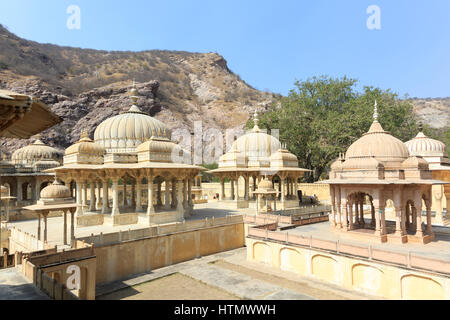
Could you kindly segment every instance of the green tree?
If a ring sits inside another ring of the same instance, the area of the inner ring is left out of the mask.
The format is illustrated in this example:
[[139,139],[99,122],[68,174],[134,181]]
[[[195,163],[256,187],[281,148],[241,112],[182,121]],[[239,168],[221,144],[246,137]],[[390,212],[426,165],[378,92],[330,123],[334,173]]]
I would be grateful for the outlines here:
[[[289,96],[281,98],[272,105],[266,113],[260,117],[260,127],[268,129],[280,129],[280,141],[287,143],[288,149],[298,157],[300,167],[312,170],[313,174],[306,177],[307,182],[327,178],[330,165],[338,156],[340,152],[345,152],[350,145],[367,132],[373,120],[374,100],[378,103],[379,120],[384,129],[403,141],[413,138],[418,131],[418,121],[413,111],[413,106],[410,102],[400,99],[397,94],[390,91],[372,87],[365,87],[360,91],[356,90],[357,80],[345,77],[337,78],[322,76],[312,78],[302,82],[296,81],[294,89],[290,91]],[[246,127],[251,129],[254,120],[249,120]]]

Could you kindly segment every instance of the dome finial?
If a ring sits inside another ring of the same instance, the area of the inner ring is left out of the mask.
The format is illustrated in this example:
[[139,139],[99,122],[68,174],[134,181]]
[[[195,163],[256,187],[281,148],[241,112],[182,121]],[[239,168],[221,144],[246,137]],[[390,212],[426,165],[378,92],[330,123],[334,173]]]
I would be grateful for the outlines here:
[[419,122],[419,132],[423,132],[423,123],[421,122]]
[[139,97],[138,96],[138,90],[137,90],[135,81],[133,81],[133,85],[131,90],[130,93],[130,97],[134,105],[138,101]]
[[132,106],[130,108],[128,112],[132,112],[139,113],[142,111],[136,105],[137,102],[139,98],[139,93],[136,87],[136,83],[134,79],[133,82],[132,88],[130,91],[130,98],[132,102]]
[[254,126],[253,131],[255,132],[259,132],[260,130],[259,125],[258,127],[259,121],[259,119],[258,114],[256,108],[253,116]]
[[375,99],[374,110],[374,115],[373,113],[374,122],[378,122],[378,107],[377,102]]
[[256,108],[254,113],[253,118],[255,125],[258,125],[259,121],[257,110],[256,111]]
[[83,129],[85,130],[82,130],[80,137],[80,139],[87,138],[89,138],[89,130],[87,129]]

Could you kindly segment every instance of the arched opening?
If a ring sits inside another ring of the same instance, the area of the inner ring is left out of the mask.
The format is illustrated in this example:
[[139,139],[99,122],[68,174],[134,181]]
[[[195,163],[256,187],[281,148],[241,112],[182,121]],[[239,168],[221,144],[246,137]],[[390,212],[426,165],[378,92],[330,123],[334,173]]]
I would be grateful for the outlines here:
[[348,194],[346,207],[347,213],[347,225],[350,226],[352,230],[362,229],[375,230],[375,211],[373,203],[373,198],[370,194],[363,192],[356,192],[349,195]]

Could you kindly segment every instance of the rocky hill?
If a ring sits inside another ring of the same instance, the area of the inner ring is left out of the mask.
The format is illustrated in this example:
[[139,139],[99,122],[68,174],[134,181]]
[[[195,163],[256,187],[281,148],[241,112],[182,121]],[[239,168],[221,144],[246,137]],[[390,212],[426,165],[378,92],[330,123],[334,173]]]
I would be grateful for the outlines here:
[[414,109],[417,115],[421,118],[423,122],[434,128],[439,129],[445,128],[450,126],[450,98],[436,98],[416,99],[418,98],[411,100],[414,104]]
[[[89,129],[91,133],[98,124],[107,118],[129,108],[130,104],[128,93],[135,78],[141,97],[139,104],[140,108],[166,124],[171,128],[185,128],[192,132],[193,122],[201,120],[204,128],[216,128],[222,131],[232,127],[243,127],[249,116],[256,109],[261,111],[271,104],[275,96],[271,93],[259,91],[248,85],[228,68],[226,60],[217,53],[194,53],[156,50],[139,52],[114,52],[64,47],[48,44],[43,44],[19,38],[0,25],[0,88],[36,96],[51,107],[53,111],[64,119],[63,123],[50,129],[43,133],[43,140],[53,146],[64,148],[77,141],[83,129]],[[0,147],[9,153],[31,141],[22,140],[0,140]]]
[[[223,132],[229,128],[242,128],[253,110],[264,111],[276,97],[274,94],[257,90],[248,85],[228,68],[226,60],[217,53],[193,53],[177,51],[163,51],[157,50],[138,52],[123,52],[82,49],[39,43],[19,38],[0,25],[0,88],[36,96],[51,107],[53,111],[64,119],[63,123],[52,128],[43,133],[43,140],[49,144],[63,149],[77,141],[82,130],[89,129],[92,137],[96,126],[105,119],[129,108],[130,104],[128,93],[135,78],[141,97],[139,104],[141,109],[167,124],[170,129],[185,128],[192,132],[193,122],[201,120],[204,128],[217,128]],[[444,130],[450,125],[450,99],[415,99],[416,113],[430,126]],[[0,147],[3,152],[9,153],[31,142],[24,140],[0,140]]]

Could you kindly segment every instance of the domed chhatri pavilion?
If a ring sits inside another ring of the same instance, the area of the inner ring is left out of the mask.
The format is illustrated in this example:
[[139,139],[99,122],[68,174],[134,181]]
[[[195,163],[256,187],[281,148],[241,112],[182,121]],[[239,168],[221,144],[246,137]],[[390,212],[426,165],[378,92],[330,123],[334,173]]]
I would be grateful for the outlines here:
[[[49,170],[56,173],[57,177],[67,184],[76,184],[76,200],[79,205],[76,215],[78,225],[94,225],[106,222],[115,225],[131,224],[139,222],[146,223],[161,223],[181,221],[192,213],[193,208],[192,197],[193,180],[204,168],[183,163],[184,153],[180,146],[171,140],[171,132],[164,124],[141,111],[136,105],[138,98],[138,92],[134,84],[130,94],[133,104],[129,110],[105,120],[95,129],[94,140],[90,139],[88,133],[84,132],[78,142],[66,149],[64,159],[64,166]],[[165,191],[163,196],[161,184],[165,182]],[[112,196],[108,193],[112,185]]]
[[[298,159],[283,146],[277,138],[262,131],[258,126],[259,120],[255,110],[254,119],[254,128],[248,133],[235,140],[231,147],[229,152],[220,157],[218,169],[209,171],[221,180],[221,192],[218,199],[223,202],[236,204],[237,208],[248,208],[250,204],[255,207],[256,193],[251,199],[249,194],[250,184],[250,178],[253,180],[253,193],[259,183],[266,175],[273,185],[273,183],[278,182],[279,190],[281,196],[279,205],[280,209],[284,209],[292,207],[298,207],[299,203],[297,192],[297,188],[298,179],[305,173],[311,170],[303,169],[298,167]],[[227,196],[225,193],[225,179],[229,179],[231,188],[231,194]],[[239,190],[239,180],[241,177],[244,181],[244,188],[243,195]]]
[[74,215],[77,205],[71,195],[71,190],[56,179],[55,179],[53,183],[42,189],[40,193],[40,200],[38,200],[36,204],[29,206],[23,208],[34,212],[38,218],[38,225],[37,230],[38,240],[41,240],[41,220],[44,219],[44,232],[43,241],[47,243],[48,227],[47,219],[50,212],[55,211],[62,211],[64,220],[63,229],[63,241],[64,245],[68,245],[67,232],[67,215],[69,212],[71,219],[71,226],[70,239],[74,240]]
[[[434,239],[434,235],[431,222],[432,186],[445,184],[445,182],[433,179],[428,162],[418,155],[410,154],[406,145],[401,141],[384,130],[378,120],[377,107],[375,103],[374,120],[368,132],[350,146],[345,154],[333,163],[331,167],[330,179],[325,182],[330,184],[332,211],[330,222],[333,230],[360,238],[373,238],[378,239],[382,242],[413,242],[428,243]],[[386,222],[385,215],[386,200],[393,200],[395,211],[395,223],[391,224]],[[371,205],[371,216],[370,223],[364,219],[363,205],[367,202]],[[426,209],[426,228],[422,224],[422,200]]]
[[[450,182],[450,160],[447,155],[446,146],[443,142],[427,137],[423,132],[422,126],[420,126],[419,132],[415,138],[405,143],[409,151],[410,155],[423,157],[427,161],[432,174],[433,179],[444,180],[442,181]],[[434,224],[445,225],[450,223],[450,217],[448,216],[450,211],[450,184],[445,185],[432,185],[432,214],[434,215],[433,222]]]
[[0,161],[0,169],[2,177],[2,184],[7,184],[10,189],[11,195],[16,197],[18,207],[36,202],[39,198],[40,191],[54,180],[54,174],[44,171],[62,165],[63,152],[47,145],[41,141],[40,135],[38,135],[35,141],[31,144],[15,151],[12,155],[11,160],[5,160]]

